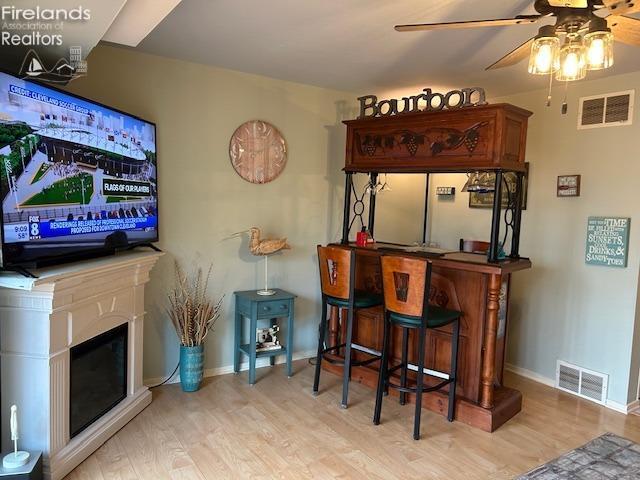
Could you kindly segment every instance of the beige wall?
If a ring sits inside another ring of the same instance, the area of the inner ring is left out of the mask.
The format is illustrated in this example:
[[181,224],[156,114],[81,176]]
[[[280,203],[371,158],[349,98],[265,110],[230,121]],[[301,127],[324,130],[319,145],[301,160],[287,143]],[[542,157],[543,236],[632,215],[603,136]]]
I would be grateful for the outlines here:
[[[564,88],[555,88],[553,107],[545,107],[546,91],[542,90],[494,100],[509,102],[533,111],[528,134],[527,159],[531,164],[528,208],[523,214],[521,254],[531,257],[534,267],[529,271],[516,274],[513,281],[511,323],[509,337],[508,362],[548,378],[554,378],[557,358],[610,375],[609,400],[624,405],[636,399],[640,357],[637,340],[632,362],[632,353],[640,252],[640,166],[638,140],[640,136],[640,122],[636,112],[633,126],[587,130],[576,130],[578,97],[634,89],[640,82],[640,73],[570,84],[568,92],[569,111],[566,116],[559,113]],[[456,249],[459,237],[488,240],[490,229],[490,210],[468,209],[468,194],[457,193],[455,201],[443,201],[431,196],[431,240]],[[624,269],[589,266],[584,263],[587,216],[626,216],[632,218],[628,268]],[[556,198],[556,176],[564,174],[582,174],[582,193],[580,198]],[[436,186],[455,186],[459,193],[465,181],[464,175],[439,175],[432,178],[432,193]],[[640,341],[640,333],[636,327],[636,335]]]
[[[350,103],[354,95],[192,64],[101,46],[91,53],[88,78],[72,82],[70,90],[157,122],[161,212],[161,246],[168,254],[153,273],[147,303],[145,377],[157,377],[172,371],[177,359],[177,340],[163,311],[174,257],[186,264],[214,262],[213,294],[226,294],[225,312],[207,346],[208,368],[230,365],[232,358],[231,292],[258,287],[262,264],[245,252],[246,241],[222,240],[231,233],[258,224],[270,235],[287,235],[295,248],[270,262],[273,284],[297,292],[296,352],[314,349],[319,304],[314,244],[339,239],[343,186],[344,129],[339,120],[356,116]],[[543,90],[502,99],[536,112],[530,123],[527,160],[531,162],[529,206],[523,217],[522,253],[531,257],[535,268],[515,276],[508,362],[552,379],[558,358],[611,375],[609,399],[623,405],[634,398],[638,380],[640,328],[636,328],[636,351],[631,360],[638,285],[640,235],[636,223],[640,213],[638,186],[640,171],[636,136],[640,134],[640,122],[628,127],[581,131],[576,130],[577,97],[634,88],[640,81],[640,73],[570,85],[568,116],[560,115],[561,88],[556,89],[554,108],[546,108]],[[256,187],[241,180],[228,164],[227,140],[239,124],[254,117],[270,121],[284,133],[289,145],[289,162],[283,175],[271,184]],[[459,237],[486,239],[489,235],[489,212],[467,208],[468,196],[460,192],[465,178],[449,175],[432,177],[430,239],[445,247],[456,248]],[[391,180],[393,191],[379,197],[376,237],[383,240],[412,242],[421,238],[424,177],[400,176]],[[632,216],[629,268],[619,269],[586,266],[583,262],[586,220],[589,215]],[[556,175],[581,173],[584,191],[579,199],[557,199],[555,193]],[[433,191],[438,185],[458,187],[454,201],[438,200]]]
[[[341,215],[330,215],[334,211],[341,212],[344,150],[344,128],[339,120],[355,115],[344,106],[353,95],[148,55],[101,45],[90,54],[88,77],[72,82],[70,90],[157,123],[160,215],[160,246],[167,254],[153,272],[147,292],[147,320],[145,328],[145,378],[164,376],[172,371],[178,359],[177,338],[164,312],[166,291],[172,280],[173,259],[177,259],[186,266],[214,264],[211,295],[226,295],[223,315],[206,345],[207,368],[232,365],[233,326],[232,291],[260,288],[258,280],[263,278],[263,263],[247,253],[247,239],[223,240],[230,234],[254,225],[262,227],[267,235],[288,237],[293,249],[273,258],[269,265],[272,285],[297,293],[295,351],[308,351],[316,347],[319,301],[315,245],[339,237]],[[253,185],[242,180],[231,167],[227,150],[230,137],[240,124],[250,119],[262,119],[273,123],[283,134],[288,144],[289,154],[287,166],[279,178],[267,185]]]

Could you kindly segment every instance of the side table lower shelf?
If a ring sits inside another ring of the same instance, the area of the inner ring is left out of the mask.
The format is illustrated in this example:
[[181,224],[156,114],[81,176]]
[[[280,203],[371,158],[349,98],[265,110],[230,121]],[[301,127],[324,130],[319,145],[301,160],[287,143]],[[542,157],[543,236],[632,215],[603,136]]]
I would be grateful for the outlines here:
[[[288,352],[286,346],[281,346],[283,347],[279,349],[271,350],[256,352],[256,358],[267,357],[271,357],[280,355],[284,355]],[[250,344],[243,344],[239,348],[245,355],[250,356],[251,348]]]

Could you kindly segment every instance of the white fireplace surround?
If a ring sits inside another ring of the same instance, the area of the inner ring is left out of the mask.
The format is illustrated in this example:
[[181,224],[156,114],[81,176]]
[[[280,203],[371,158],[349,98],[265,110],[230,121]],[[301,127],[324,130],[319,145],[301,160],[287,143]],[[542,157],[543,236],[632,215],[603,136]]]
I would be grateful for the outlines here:
[[[29,279],[16,274],[0,273],[0,380],[2,444],[3,450],[9,449],[8,411],[12,404],[18,404],[20,416],[20,444],[22,449],[44,451],[45,479],[60,480],[151,402],[151,393],[142,382],[144,304],[144,285],[149,281],[149,272],[161,254],[154,252],[129,252],[120,255],[40,270],[38,279]],[[126,322],[128,325],[127,397],[107,413],[71,440],[69,432],[70,348]]]

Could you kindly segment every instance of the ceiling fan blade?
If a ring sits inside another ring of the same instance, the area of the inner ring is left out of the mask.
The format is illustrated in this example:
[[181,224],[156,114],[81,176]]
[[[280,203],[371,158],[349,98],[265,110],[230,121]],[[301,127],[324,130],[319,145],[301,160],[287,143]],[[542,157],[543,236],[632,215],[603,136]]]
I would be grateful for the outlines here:
[[483,20],[473,21],[451,22],[423,24],[414,24],[396,25],[394,30],[401,32],[422,31],[446,29],[458,29],[484,27],[505,26],[534,23],[544,17],[541,15],[522,15],[514,18],[506,19]]
[[633,18],[620,15],[611,15],[606,18],[607,22],[613,33],[615,40],[633,46],[640,46],[640,19]]
[[535,38],[531,38],[521,45],[516,48],[512,51],[493,64],[486,68],[486,70],[491,70],[511,66],[516,64],[520,62],[529,56],[531,51],[531,47]]
[[553,7],[581,8],[588,8],[588,0],[548,0],[549,5]]
[[602,0],[603,4],[607,7],[610,13],[617,15],[630,14],[640,12],[640,1],[632,0]]

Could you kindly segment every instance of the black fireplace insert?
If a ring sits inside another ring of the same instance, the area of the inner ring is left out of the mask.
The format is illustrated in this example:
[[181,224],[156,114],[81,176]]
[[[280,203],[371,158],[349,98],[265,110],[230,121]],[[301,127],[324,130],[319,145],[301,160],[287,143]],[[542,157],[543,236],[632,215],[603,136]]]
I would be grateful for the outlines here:
[[128,322],[71,348],[70,389],[70,434],[72,438],[85,429],[114,407],[127,396]]

